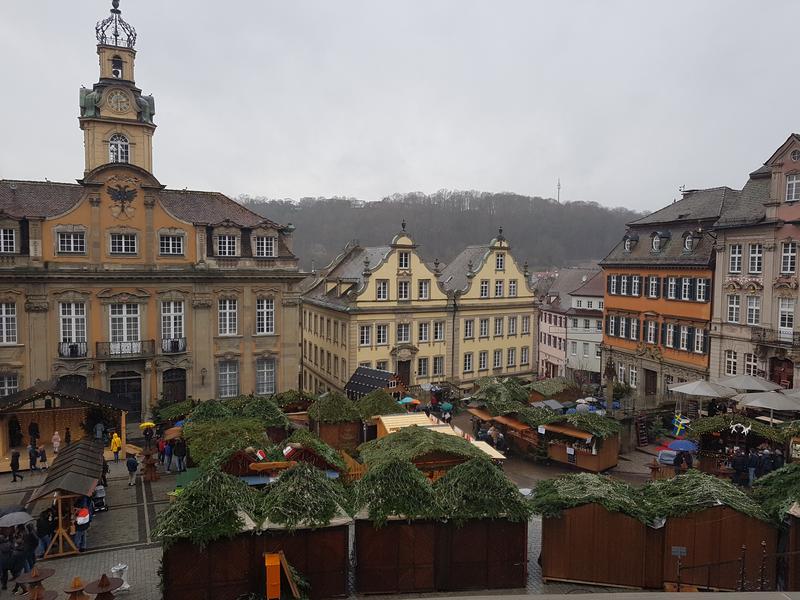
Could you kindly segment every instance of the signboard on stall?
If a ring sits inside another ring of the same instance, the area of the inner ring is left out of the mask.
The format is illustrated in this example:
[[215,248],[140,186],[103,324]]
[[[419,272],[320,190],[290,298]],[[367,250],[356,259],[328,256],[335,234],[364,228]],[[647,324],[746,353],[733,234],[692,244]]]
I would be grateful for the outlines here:
[[789,456],[791,461],[800,461],[800,437],[793,437],[790,442]]

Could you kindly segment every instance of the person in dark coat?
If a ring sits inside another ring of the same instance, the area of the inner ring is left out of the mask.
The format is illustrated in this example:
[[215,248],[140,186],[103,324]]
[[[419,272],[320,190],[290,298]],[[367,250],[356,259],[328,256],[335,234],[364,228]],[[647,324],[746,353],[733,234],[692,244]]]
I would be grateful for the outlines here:
[[36,442],[40,436],[40,432],[38,424],[34,421],[31,421],[28,427],[28,431],[30,438],[30,443],[36,448]]
[[20,467],[20,453],[17,449],[13,449],[11,455],[10,465],[13,477],[12,482],[16,482],[18,477],[21,482],[25,478],[19,473]]
[[65,433],[64,440],[65,445],[69,445],[72,441],[72,437],[70,427],[67,426],[65,429]]
[[32,569],[36,562],[36,550],[39,545],[39,539],[34,530],[34,525],[31,523],[25,526],[21,536],[23,543],[23,547],[25,554],[25,563],[24,571],[28,572]]
[[773,470],[772,457],[770,451],[766,448],[762,453],[760,458],[758,467],[757,472],[759,477],[763,476],[769,473]]
[[5,535],[0,535],[0,583],[3,590],[6,591],[9,577],[9,572],[12,571],[12,558],[13,548],[11,540]]
[[678,451],[674,459],[673,463],[675,476],[679,476],[682,471],[682,466],[684,462],[684,451]]
[[734,470],[734,477],[733,482],[738,485],[746,485],[747,478],[745,474],[747,469],[747,459],[741,450],[738,449],[732,462],[732,466]]
[[772,456],[773,470],[776,470],[781,468],[785,465],[785,461],[782,450],[779,448],[774,451]]
[[187,450],[185,440],[179,438],[175,444],[174,451],[174,455],[176,459],[177,463],[177,468],[178,472],[182,472],[186,471],[186,458]]
[[[10,564],[10,569],[12,580],[16,579],[23,571],[26,563],[26,556],[24,543],[21,537],[18,536],[13,539],[12,546],[12,552]],[[15,581],[15,585],[11,594],[18,595],[24,594],[27,590],[25,586]]]
[[41,512],[36,523],[36,530],[39,541],[39,546],[37,552],[39,558],[43,557],[49,545],[56,526],[56,520],[52,508],[47,508]]
[[37,470],[37,462],[39,454],[37,449],[35,445],[30,445],[28,448],[29,465],[29,469],[31,473]]
[[757,475],[757,473],[759,462],[759,457],[755,449],[751,448],[748,455],[747,460],[748,482],[748,487],[752,487]]

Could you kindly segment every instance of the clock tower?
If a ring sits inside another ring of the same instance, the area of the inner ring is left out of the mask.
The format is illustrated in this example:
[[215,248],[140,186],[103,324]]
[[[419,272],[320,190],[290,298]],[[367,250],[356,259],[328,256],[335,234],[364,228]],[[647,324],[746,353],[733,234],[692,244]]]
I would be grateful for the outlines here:
[[99,81],[90,88],[80,87],[80,126],[84,133],[85,157],[85,172],[88,173],[100,166],[111,163],[129,163],[152,173],[152,137],[156,127],[154,123],[155,104],[152,96],[145,96],[135,84],[134,74],[136,30],[122,18],[118,0],[113,0],[110,16],[96,23],[97,51],[100,69]]

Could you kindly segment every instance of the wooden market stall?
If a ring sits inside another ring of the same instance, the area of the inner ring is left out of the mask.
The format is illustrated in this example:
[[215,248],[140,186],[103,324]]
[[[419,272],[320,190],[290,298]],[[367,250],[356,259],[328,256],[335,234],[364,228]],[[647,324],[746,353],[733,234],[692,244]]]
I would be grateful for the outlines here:
[[43,482],[31,495],[27,503],[28,507],[38,501],[46,502],[47,506],[54,505],[57,517],[56,530],[50,543],[45,551],[45,559],[79,553],[69,533],[76,501],[91,496],[102,476],[103,464],[103,446],[91,439],[84,438],[64,448],[56,457]]
[[[67,426],[74,442],[87,435],[84,425],[90,430],[97,421],[103,421],[107,429],[114,428],[120,433],[124,447],[126,443],[126,416],[125,405],[118,400],[116,396],[106,391],[88,387],[63,379],[52,379],[0,398],[0,456],[8,456],[12,448],[24,448],[30,442],[29,429],[31,423],[35,423],[39,431],[39,443],[51,447],[51,439],[55,431],[59,432],[63,445]],[[8,461],[1,461],[0,470],[9,471]]]
[[618,432],[605,438],[569,425],[566,421],[546,424],[539,427],[544,429],[544,438],[547,445],[547,457],[554,461],[574,466],[578,468],[597,473],[612,468],[617,465],[620,445]]
[[308,409],[309,429],[330,446],[338,450],[352,451],[359,445],[362,429],[362,423],[361,416],[353,402],[344,395],[334,392],[327,392],[319,397]]
[[785,435],[783,430],[739,414],[728,413],[724,414],[701,418],[691,422],[687,429],[687,436],[698,443],[697,460],[694,466],[703,472],[729,479],[733,472],[730,463],[737,447],[746,453],[751,449],[759,450],[766,447],[771,449],[780,448],[783,452],[786,446]]

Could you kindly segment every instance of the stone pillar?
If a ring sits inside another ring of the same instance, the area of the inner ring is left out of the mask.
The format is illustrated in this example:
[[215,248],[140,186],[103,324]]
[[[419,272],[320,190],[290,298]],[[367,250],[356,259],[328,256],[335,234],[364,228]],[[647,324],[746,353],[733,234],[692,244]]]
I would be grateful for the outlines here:
[[100,222],[100,206],[101,200],[99,195],[95,195],[90,197],[91,212],[90,225],[88,229],[88,247],[89,257],[95,268],[99,267],[102,261],[102,236],[103,234]]
[[[192,301],[192,327],[193,337],[191,349],[194,367],[191,372],[192,382],[191,387],[194,399],[203,400],[213,398],[215,369],[213,354],[214,354],[214,338],[216,330],[215,316],[212,310],[212,297],[210,293],[196,292]],[[187,386],[189,385],[188,378],[191,373],[187,373]]]
[[145,227],[143,244],[144,248],[144,259],[146,267],[153,268],[155,265],[155,249],[154,210],[155,201],[154,197],[150,195],[146,195],[144,200],[145,212]]
[[26,296],[24,307],[27,319],[27,340],[19,340],[20,343],[25,343],[28,349],[28,381],[22,384],[26,387],[33,384],[38,380],[44,381],[50,378],[50,369],[49,352],[55,352],[55,346],[51,349],[48,340],[48,317],[49,303],[46,295],[38,295],[30,294]]

